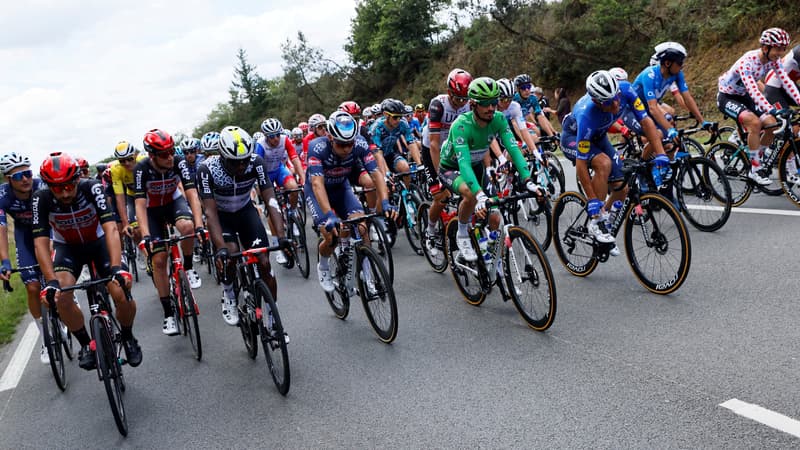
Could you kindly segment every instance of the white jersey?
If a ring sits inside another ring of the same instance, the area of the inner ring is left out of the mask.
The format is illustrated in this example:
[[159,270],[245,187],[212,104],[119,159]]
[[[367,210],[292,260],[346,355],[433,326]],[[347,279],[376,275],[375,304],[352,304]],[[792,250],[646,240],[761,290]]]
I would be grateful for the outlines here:
[[502,111],[502,113],[507,120],[516,122],[520,130],[525,130],[527,126],[526,123],[524,116],[523,118],[521,107],[519,103],[515,101],[511,101],[509,105],[506,110]]
[[800,92],[790,78],[779,61],[769,61],[765,63],[760,62],[762,53],[760,49],[747,52],[735,62],[733,66],[718,79],[718,86],[719,92],[732,95],[749,96],[760,110],[764,112],[771,110],[772,106],[758,87],[757,82],[771,71],[775,72],[774,76],[796,103],[800,105]]
[[267,168],[268,172],[273,172],[288,161],[297,157],[294,146],[289,138],[285,136],[282,136],[277,146],[271,147],[268,143],[266,137],[260,137],[256,144],[255,153],[262,157]]
[[469,101],[461,107],[457,109],[452,106],[450,102],[448,94],[441,94],[432,99],[429,106],[429,114],[427,123],[422,132],[422,145],[429,148],[430,146],[430,133],[438,133],[440,137],[440,145],[446,140],[449,133],[450,126],[460,114],[470,111]]
[[[790,80],[795,83],[800,79],[800,67],[797,60],[794,57],[794,51],[790,51],[782,58],[781,63],[783,68],[786,72]],[[765,81],[765,85],[780,89],[783,85],[780,79],[776,74],[774,70],[771,70],[767,75]]]

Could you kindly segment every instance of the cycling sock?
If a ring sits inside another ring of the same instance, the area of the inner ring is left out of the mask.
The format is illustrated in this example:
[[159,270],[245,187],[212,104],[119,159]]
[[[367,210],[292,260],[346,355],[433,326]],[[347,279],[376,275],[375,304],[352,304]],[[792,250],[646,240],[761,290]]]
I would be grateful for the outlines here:
[[173,310],[172,305],[170,299],[170,297],[161,297],[160,300],[162,307],[164,311],[164,318],[167,318],[172,316],[173,314]]
[[184,260],[183,264],[186,270],[192,270],[193,268],[193,259],[191,254],[187,256],[184,256]]
[[43,320],[45,320],[44,317],[42,317],[40,318],[35,320],[35,322],[39,331],[41,337],[42,336],[43,337],[44,336],[43,325]]
[[428,233],[431,235],[435,234],[437,230],[437,222],[429,222],[427,229]]
[[91,339],[86,330],[85,327],[81,327],[80,329],[72,333],[76,338],[82,347],[85,346],[89,345]]
[[325,271],[329,270],[329,257],[327,257],[321,256],[320,258],[319,265],[320,269]]
[[469,234],[468,229],[468,223],[461,223],[459,220],[458,225],[458,233],[457,233],[459,237],[468,237]]
[[122,340],[128,341],[132,339],[133,339],[132,328],[132,326],[121,326],[120,329],[120,333]]

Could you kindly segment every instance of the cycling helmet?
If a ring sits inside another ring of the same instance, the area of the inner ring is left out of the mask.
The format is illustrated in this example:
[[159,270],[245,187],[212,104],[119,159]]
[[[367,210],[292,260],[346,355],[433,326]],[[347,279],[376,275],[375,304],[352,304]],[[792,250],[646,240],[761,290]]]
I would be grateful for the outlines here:
[[394,115],[401,115],[405,114],[405,108],[404,104],[400,101],[392,98],[388,98],[383,100],[380,106],[383,112]]
[[335,141],[349,143],[354,142],[358,133],[358,127],[353,117],[345,111],[335,111],[328,119],[326,124],[328,132]]
[[276,118],[268,118],[262,122],[260,130],[266,135],[270,135],[279,134],[283,132],[283,128],[281,122]]
[[615,98],[619,91],[619,86],[617,80],[609,71],[603,70],[592,72],[586,80],[586,88],[587,92],[591,98],[602,102]]
[[263,133],[259,131],[253,133],[252,138],[254,144],[260,140],[260,139],[265,137],[264,133]]
[[425,111],[425,107],[424,104],[420,103],[415,105],[414,110],[416,112],[423,112]]
[[200,139],[188,137],[182,141],[181,145],[181,149],[184,151],[188,149],[193,149],[196,153],[202,150]]
[[131,157],[135,156],[138,151],[134,146],[127,141],[122,140],[115,146],[114,153],[114,157],[117,159],[122,159]]
[[184,155],[182,147],[178,145],[177,144],[174,148],[174,153],[176,156],[183,157]]
[[484,100],[491,100],[499,98],[500,94],[500,90],[496,81],[489,77],[480,77],[475,79],[469,84],[468,95],[471,100],[481,101]]
[[95,167],[98,174],[102,174],[108,167],[108,164],[104,163],[97,163]]
[[658,55],[654,53],[650,58],[649,63],[650,66],[657,65],[659,64],[657,56]]
[[521,85],[527,84],[531,84],[532,86],[532,81],[531,77],[527,74],[518,74],[514,79],[514,84],[517,89],[519,89]]
[[304,135],[308,133],[309,126],[307,122],[301,122],[298,124],[298,128],[300,128]]
[[3,155],[0,159],[0,170],[5,177],[11,170],[12,170],[18,167],[30,167],[31,162],[28,156],[23,156],[17,153],[12,151]]
[[763,31],[759,40],[760,44],[772,47],[774,46],[779,47],[788,46],[790,39],[788,33],[784,30],[780,28],[770,28]]
[[158,129],[152,129],[145,134],[143,141],[144,149],[149,153],[154,153],[173,150],[175,149],[175,144],[173,138],[165,131]]
[[211,131],[207,133],[202,137],[201,142],[201,148],[203,151],[214,152],[219,150],[219,133]]
[[316,128],[320,125],[324,125],[326,121],[325,117],[321,114],[317,113],[311,116],[308,121],[308,125],[310,130],[316,130]]
[[80,176],[80,169],[77,163],[72,157],[65,153],[59,152],[53,152],[43,162],[40,168],[40,176],[43,181],[50,185],[55,185],[64,184],[72,181]]
[[414,111],[413,107],[410,105],[404,105],[404,111],[406,115],[413,115]]
[[615,67],[608,70],[608,71],[616,80],[621,81],[627,81],[628,77],[627,73],[623,68],[619,67]]
[[496,81],[500,91],[500,98],[513,98],[515,92],[515,88],[513,84],[509,79],[505,78],[501,78]]
[[346,112],[352,116],[357,116],[361,114],[361,108],[356,102],[352,101],[345,101],[339,105],[338,110]]
[[371,119],[373,116],[372,108],[370,107],[366,107],[363,111],[362,115],[364,119]]
[[84,158],[80,157],[77,158],[77,163],[81,171],[85,170],[88,171],[89,169],[89,165],[88,161]]
[[452,95],[460,97],[467,97],[469,86],[473,79],[470,73],[462,69],[456,68],[449,73],[447,80],[448,92]]
[[299,139],[303,137],[303,131],[298,127],[296,127],[291,130],[290,137],[293,139]]
[[110,167],[105,167],[101,172],[99,165],[98,166],[98,173],[102,174],[101,175],[100,178],[104,185],[108,186],[112,184],[112,180],[111,169]]
[[250,157],[253,150],[253,142],[251,137],[245,130],[235,126],[227,126],[220,132],[219,143],[219,151],[222,158],[229,159],[242,160]]
[[660,62],[671,61],[682,63],[687,55],[686,49],[679,43],[669,41],[671,42],[664,42],[656,45],[655,50],[656,57]]

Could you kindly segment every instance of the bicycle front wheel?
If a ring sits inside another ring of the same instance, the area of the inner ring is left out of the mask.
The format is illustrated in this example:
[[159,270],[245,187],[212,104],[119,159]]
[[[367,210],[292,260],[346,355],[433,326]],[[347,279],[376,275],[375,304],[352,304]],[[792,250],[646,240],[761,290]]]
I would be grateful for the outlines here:
[[566,192],[558,198],[553,208],[552,225],[553,239],[557,255],[564,266],[571,274],[581,277],[587,276],[594,271],[598,263],[595,253],[593,238],[588,231],[588,217],[585,212],[586,200],[583,195],[576,192]]
[[552,216],[551,206],[546,198],[540,202],[534,197],[518,201],[523,205],[520,211],[523,217],[518,218],[517,224],[524,228],[530,232],[531,236],[535,238],[544,250],[548,249],[550,245],[552,237],[552,232],[551,228]]
[[552,325],[556,312],[556,291],[555,282],[549,262],[543,250],[532,236],[525,230],[517,227],[509,227],[509,233],[510,245],[504,253],[505,278],[513,303],[520,314],[529,326],[536,331],[544,331]]
[[97,315],[90,318],[92,335],[96,345],[96,362],[99,375],[104,384],[113,416],[119,432],[125,437],[129,433],[122,395],[123,390],[122,371],[116,351],[116,346],[112,340],[111,331],[104,317]]
[[800,207],[800,155],[798,155],[790,142],[783,150],[778,159],[779,176],[783,191],[786,195],[796,206]]
[[433,239],[432,237],[430,242],[426,242],[428,238],[426,236],[429,220],[430,202],[425,202],[420,205],[417,214],[417,231],[422,238],[422,250],[425,257],[432,269],[437,273],[441,273],[445,271],[447,267],[447,261],[443,236],[445,235],[442,229],[445,225],[439,221],[439,239]]
[[677,192],[677,198],[684,216],[690,223],[701,231],[710,232],[720,229],[728,220],[732,205],[730,186],[722,170],[710,160],[704,157],[691,157],[681,169],[674,184]]
[[[474,306],[480,306],[485,300],[487,295],[481,285],[479,274],[478,261],[470,262],[463,259],[460,255],[456,241],[456,237],[458,229],[458,219],[454,219],[449,221],[446,227],[446,250],[450,264],[452,274],[458,288],[466,302]],[[474,238],[471,237],[472,244],[477,254],[481,254]]]
[[241,299],[238,306],[239,322],[239,326],[248,356],[252,359],[256,358],[258,351],[257,339],[258,335],[258,326],[256,322],[256,309],[254,296],[247,288],[241,287]]
[[417,212],[419,209],[418,196],[411,193],[409,193],[408,198],[404,204],[404,208],[402,220],[405,221],[404,231],[409,245],[416,255],[422,255],[423,238],[424,234],[421,234],[416,224],[418,215]]
[[398,313],[394,290],[381,260],[372,248],[360,244],[357,249],[357,275],[359,294],[369,322],[381,341],[388,344],[394,341],[397,335],[398,327]]
[[731,198],[733,207],[741,206],[749,197],[753,189],[752,183],[748,180],[748,176],[750,168],[750,163],[747,157],[738,147],[727,142],[720,142],[710,147],[705,156],[719,167],[720,167],[727,178],[731,189]]
[[338,259],[334,254],[329,257],[329,268],[334,286],[334,292],[325,292],[326,298],[336,317],[343,320],[348,316],[349,312],[350,303],[349,299],[350,295],[345,282],[347,268],[340,264]]
[[[390,280],[394,282],[394,268],[392,252],[392,245],[384,228],[383,223],[393,223],[392,220],[385,219],[382,220],[375,217],[367,219],[368,231],[372,247],[381,258],[387,271]],[[395,234],[396,236],[396,227]]]
[[671,202],[660,195],[651,193],[641,195],[639,206],[631,208],[625,223],[625,236],[626,252],[629,264],[636,277],[645,288],[654,293],[662,295],[668,294],[678,289],[687,278],[691,261],[691,243],[685,224]]
[[307,279],[309,277],[310,267],[309,258],[304,225],[299,218],[299,215],[295,215],[298,219],[290,216],[288,219],[288,225],[287,232],[293,244],[292,253],[298,268],[303,278]]
[[269,372],[279,392],[283,395],[287,395],[290,385],[290,370],[287,345],[288,337],[285,333],[275,301],[265,282],[259,279],[255,283],[255,289],[259,332]]
[[62,334],[62,325],[56,314],[51,314],[50,309],[46,306],[42,304],[41,309],[43,341],[48,353],[51,369],[57,385],[60,390],[65,391],[67,384],[64,361],[64,355],[66,347]]
[[202,343],[199,328],[198,317],[199,311],[193,293],[190,288],[187,276],[184,270],[180,270],[179,274],[180,284],[180,306],[181,310],[180,317],[182,322],[184,335],[188,336],[190,341],[195,358],[199,361],[202,359]]

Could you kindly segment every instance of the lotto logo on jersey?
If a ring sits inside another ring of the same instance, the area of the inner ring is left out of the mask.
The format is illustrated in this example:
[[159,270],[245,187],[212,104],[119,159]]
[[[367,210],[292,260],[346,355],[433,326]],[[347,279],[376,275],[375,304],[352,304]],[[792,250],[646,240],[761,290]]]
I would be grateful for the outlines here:
[[375,161],[374,157],[372,153],[373,152],[368,152],[364,158],[364,161],[368,163],[368,162],[372,162]]
[[644,106],[640,99],[639,100],[638,96],[634,102],[634,109],[638,111],[644,111]]
[[308,165],[311,166],[322,166],[322,163],[320,159],[316,157],[309,157],[308,160]]
[[589,141],[580,141],[578,144],[578,151],[583,154],[584,154],[588,153],[590,149],[590,145]]

